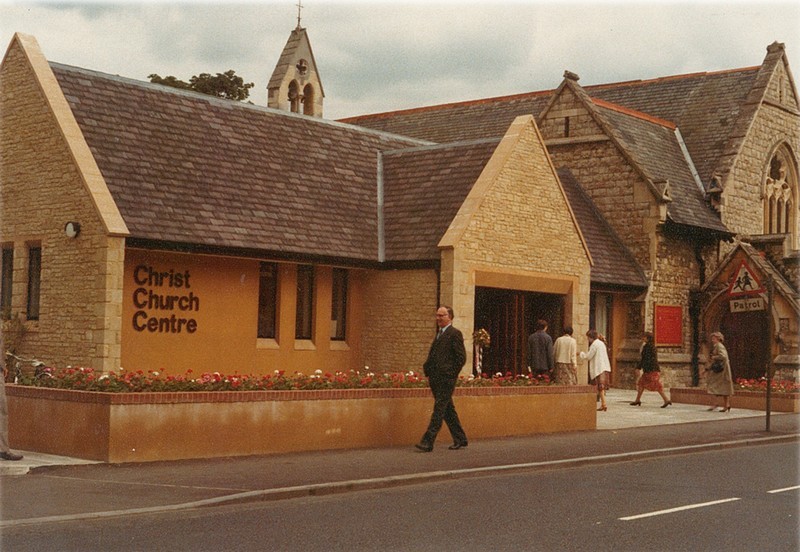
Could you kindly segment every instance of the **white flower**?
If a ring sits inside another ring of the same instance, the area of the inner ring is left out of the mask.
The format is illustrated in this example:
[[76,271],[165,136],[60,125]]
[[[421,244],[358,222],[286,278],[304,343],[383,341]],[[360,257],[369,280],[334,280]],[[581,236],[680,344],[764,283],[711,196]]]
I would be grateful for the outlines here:
[[156,377],[159,376],[159,372],[155,371],[151,373],[154,374],[152,375]]
[[314,371],[316,375],[321,375],[323,374],[322,370],[318,369]]

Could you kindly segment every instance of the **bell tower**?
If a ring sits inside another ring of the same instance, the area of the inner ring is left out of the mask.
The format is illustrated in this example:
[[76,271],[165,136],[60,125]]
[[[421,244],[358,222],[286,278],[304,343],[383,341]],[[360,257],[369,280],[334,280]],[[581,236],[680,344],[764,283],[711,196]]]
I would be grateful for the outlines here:
[[298,23],[296,28],[292,31],[269,81],[267,88],[268,93],[267,106],[273,108],[322,118],[324,93],[306,29],[300,26],[300,15],[301,3],[298,1]]

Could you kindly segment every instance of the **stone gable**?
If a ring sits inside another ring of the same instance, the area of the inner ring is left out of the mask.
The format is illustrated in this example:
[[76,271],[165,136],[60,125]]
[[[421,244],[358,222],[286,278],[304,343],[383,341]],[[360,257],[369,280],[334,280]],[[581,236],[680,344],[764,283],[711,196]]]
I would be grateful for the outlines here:
[[[80,147],[79,135],[64,133],[59,127],[65,112],[56,115],[53,110],[65,104],[46,63],[34,44],[15,37],[4,60],[0,77],[0,138],[2,186],[1,221],[0,233],[3,244],[14,248],[12,315],[26,313],[29,247],[42,247],[40,319],[27,321],[28,331],[20,353],[53,364],[90,364],[97,369],[111,369],[119,366],[122,287],[123,238],[108,237],[107,229],[124,230],[121,219],[100,217],[113,211],[113,205],[97,204],[98,185],[90,183],[75,163],[86,163],[86,158],[75,157],[88,152]],[[82,230],[77,238],[66,238],[63,227],[68,220],[80,222]]]

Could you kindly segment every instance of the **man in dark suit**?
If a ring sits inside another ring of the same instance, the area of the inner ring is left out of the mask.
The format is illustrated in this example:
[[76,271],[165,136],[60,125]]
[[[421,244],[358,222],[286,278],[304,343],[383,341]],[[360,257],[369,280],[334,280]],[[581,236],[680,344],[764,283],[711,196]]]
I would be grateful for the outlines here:
[[452,325],[453,311],[451,307],[443,306],[437,310],[436,319],[439,330],[430,348],[428,357],[424,364],[424,372],[429,381],[429,385],[435,400],[430,422],[427,430],[419,444],[414,446],[419,450],[425,452],[431,452],[435,440],[444,420],[447,425],[455,443],[449,447],[453,451],[467,446],[468,441],[457,415],[452,398],[458,376],[466,360],[466,352],[462,333]]

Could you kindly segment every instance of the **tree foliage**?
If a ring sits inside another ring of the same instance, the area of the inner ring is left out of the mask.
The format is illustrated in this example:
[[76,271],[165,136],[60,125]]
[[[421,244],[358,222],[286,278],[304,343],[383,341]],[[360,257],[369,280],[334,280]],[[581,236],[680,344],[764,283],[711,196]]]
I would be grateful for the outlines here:
[[224,73],[219,73],[212,75],[208,73],[192,76],[188,83],[173,76],[162,77],[157,74],[148,75],[149,82],[186,90],[191,90],[215,97],[240,101],[246,100],[249,96],[249,89],[253,87],[255,83],[244,83],[242,77],[235,75],[235,70],[229,70]]

